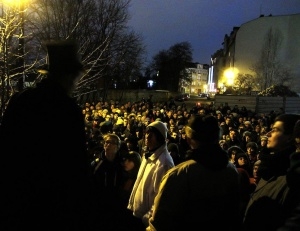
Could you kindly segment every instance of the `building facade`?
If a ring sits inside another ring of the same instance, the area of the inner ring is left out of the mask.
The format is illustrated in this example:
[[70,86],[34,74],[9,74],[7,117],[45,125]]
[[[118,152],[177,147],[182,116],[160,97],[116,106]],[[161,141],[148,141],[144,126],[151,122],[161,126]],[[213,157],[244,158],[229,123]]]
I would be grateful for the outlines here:
[[181,85],[182,90],[181,91],[186,93],[199,95],[197,94],[201,93],[205,93],[208,92],[208,84],[207,86],[208,80],[208,73],[209,65],[207,64],[192,63],[186,68],[186,72],[188,73],[190,80],[191,78],[191,83],[180,83]]
[[[216,86],[216,91],[222,92],[226,86],[233,84],[234,80],[239,74],[257,76],[257,72],[258,68],[264,68],[265,70],[260,72],[261,78],[266,80],[263,84],[255,86],[258,90],[263,90],[274,82],[282,74],[281,83],[289,86],[294,91],[300,93],[300,29],[300,14],[293,14],[294,15],[271,16],[273,15],[265,16],[262,15],[258,18],[245,23],[238,27],[234,27],[230,35],[225,35],[223,44],[223,48],[212,55],[209,73],[209,80],[208,85],[212,84]],[[226,70],[231,70],[231,75],[226,75]],[[286,71],[286,78],[285,78],[283,69]],[[271,73],[277,73],[273,77]]]

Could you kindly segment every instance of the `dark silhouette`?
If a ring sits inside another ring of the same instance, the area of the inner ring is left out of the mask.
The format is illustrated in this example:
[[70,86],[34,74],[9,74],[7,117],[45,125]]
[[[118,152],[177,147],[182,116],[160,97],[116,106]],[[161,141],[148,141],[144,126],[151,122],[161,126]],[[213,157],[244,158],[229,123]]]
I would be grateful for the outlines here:
[[97,215],[93,208],[93,191],[90,181],[83,115],[80,108],[70,96],[83,70],[83,66],[77,54],[77,46],[75,41],[64,41],[50,42],[46,44],[48,55],[48,69],[41,72],[48,75],[33,88],[28,88],[13,95],[6,109],[0,129],[1,165],[1,213],[0,230],[90,230],[94,228],[93,221]]

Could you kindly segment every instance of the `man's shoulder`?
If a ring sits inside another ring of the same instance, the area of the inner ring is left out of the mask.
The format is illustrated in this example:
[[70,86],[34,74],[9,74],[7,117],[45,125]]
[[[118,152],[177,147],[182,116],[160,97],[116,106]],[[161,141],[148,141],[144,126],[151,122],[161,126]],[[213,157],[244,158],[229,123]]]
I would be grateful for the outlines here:
[[199,168],[198,164],[195,160],[191,159],[192,160],[187,160],[183,162],[182,162],[175,166],[171,169],[170,168],[170,172],[176,172],[176,174],[181,172],[183,173],[187,173],[191,169],[197,166],[197,168]]

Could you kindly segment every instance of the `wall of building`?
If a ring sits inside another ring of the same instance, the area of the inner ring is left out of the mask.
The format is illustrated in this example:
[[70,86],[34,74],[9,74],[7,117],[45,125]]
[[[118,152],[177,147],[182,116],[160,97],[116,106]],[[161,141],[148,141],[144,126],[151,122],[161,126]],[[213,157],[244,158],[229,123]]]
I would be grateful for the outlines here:
[[234,67],[238,69],[241,74],[255,74],[250,69],[254,63],[259,60],[266,33],[272,28],[273,31],[280,31],[283,39],[278,56],[282,63],[288,66],[292,72],[295,78],[292,84],[292,90],[300,93],[300,35],[300,14],[294,14],[296,15],[273,16],[264,16],[248,22],[241,25],[236,35],[235,46],[235,52]]

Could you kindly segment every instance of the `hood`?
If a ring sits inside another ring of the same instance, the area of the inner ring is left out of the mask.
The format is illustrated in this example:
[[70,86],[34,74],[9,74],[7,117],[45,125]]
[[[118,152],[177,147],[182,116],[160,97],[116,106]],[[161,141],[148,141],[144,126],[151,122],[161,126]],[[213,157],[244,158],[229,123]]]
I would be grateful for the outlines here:
[[222,149],[218,144],[210,144],[208,145],[203,145],[196,149],[192,149],[187,152],[187,159],[192,159],[196,161],[200,164],[201,164],[207,168],[214,170],[220,170],[227,167],[228,163],[228,159],[227,152]]

